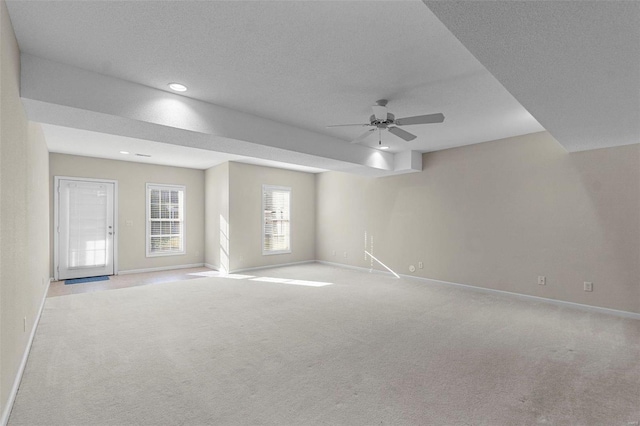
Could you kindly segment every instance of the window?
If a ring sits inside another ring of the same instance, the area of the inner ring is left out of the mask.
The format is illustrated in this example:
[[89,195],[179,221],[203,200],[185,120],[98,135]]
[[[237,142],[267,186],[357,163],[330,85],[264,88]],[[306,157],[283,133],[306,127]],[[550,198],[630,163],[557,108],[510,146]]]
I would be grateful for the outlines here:
[[290,207],[291,189],[286,187],[263,185],[263,255],[291,253],[290,236]]
[[146,245],[147,257],[185,254],[185,225],[184,214],[185,186],[150,184],[148,182],[146,194],[147,217],[146,224]]

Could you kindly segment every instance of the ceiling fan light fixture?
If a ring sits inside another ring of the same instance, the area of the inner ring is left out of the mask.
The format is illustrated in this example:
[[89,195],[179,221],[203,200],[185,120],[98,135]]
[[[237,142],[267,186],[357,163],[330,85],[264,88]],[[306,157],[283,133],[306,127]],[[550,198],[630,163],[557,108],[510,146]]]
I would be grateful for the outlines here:
[[180,83],[177,83],[173,82],[175,83],[170,83],[168,84],[169,88],[175,91],[179,92],[183,92],[187,91],[187,87],[184,85]]

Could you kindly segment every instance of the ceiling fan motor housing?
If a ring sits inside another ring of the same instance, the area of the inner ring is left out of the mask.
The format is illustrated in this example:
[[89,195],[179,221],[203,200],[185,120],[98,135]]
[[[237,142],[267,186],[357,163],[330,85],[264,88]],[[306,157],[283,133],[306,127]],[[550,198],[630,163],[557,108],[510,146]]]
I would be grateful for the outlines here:
[[371,124],[371,125],[375,126],[379,128],[385,128],[389,125],[390,125],[394,124],[395,120],[395,116],[391,113],[387,113],[387,119],[383,121],[379,120],[374,116],[376,115],[371,115],[369,119]]

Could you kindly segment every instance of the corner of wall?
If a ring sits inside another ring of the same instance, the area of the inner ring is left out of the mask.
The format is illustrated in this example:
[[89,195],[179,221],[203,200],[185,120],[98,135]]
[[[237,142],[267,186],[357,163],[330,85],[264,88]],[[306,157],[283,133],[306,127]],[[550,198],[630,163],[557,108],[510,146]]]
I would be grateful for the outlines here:
[[0,117],[0,241],[12,241],[11,251],[0,248],[0,337],[2,341],[0,348],[0,408],[2,424],[7,423],[44,301],[49,281],[48,214],[48,152],[41,128],[38,124],[28,122],[20,97],[20,52],[4,0],[0,0],[1,37],[0,58],[0,100],[2,113]]
[[229,173],[230,167],[229,162],[226,162],[210,168],[205,171],[205,237],[204,260],[205,264],[210,265],[215,265],[214,269],[229,271],[228,257],[229,249]]

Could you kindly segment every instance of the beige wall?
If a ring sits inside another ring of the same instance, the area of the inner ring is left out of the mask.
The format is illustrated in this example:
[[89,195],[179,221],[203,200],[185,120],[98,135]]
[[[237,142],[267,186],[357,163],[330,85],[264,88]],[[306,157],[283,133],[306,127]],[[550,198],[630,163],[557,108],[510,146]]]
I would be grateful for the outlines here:
[[[64,176],[118,180],[118,220],[119,224],[118,251],[118,271],[125,271],[197,264],[204,263],[204,171],[192,169],[145,164],[52,153],[50,157],[50,165],[51,191],[53,191],[53,176]],[[146,257],[146,224],[145,219],[146,183],[186,185],[186,254],[170,256]],[[53,209],[53,196],[50,209]],[[129,221],[132,226],[126,226]]]
[[[315,217],[316,207],[315,178],[313,174],[232,162],[229,165],[229,206],[230,228],[230,271],[247,268],[315,260]],[[262,188],[263,184],[291,187],[291,217],[292,253],[262,256]]]
[[[0,1],[1,36],[0,67],[0,178],[0,244],[0,412],[5,420],[9,410],[8,401],[41,304],[49,277],[48,164],[48,153],[40,126],[28,122],[19,97],[19,51],[4,1]],[[22,323],[26,317],[26,327]]]
[[[392,177],[372,179],[332,172],[317,175],[317,259],[369,268],[370,260],[364,261],[364,233],[373,238],[374,255],[399,273],[410,275],[408,265],[424,261],[424,269],[417,269],[413,275],[452,282],[640,313],[640,145],[634,145],[568,154],[545,132],[425,154],[423,172]],[[594,282],[594,292],[583,292],[583,281]],[[537,284],[538,275],[546,276],[547,283],[544,287]]]
[[228,249],[229,243],[228,237],[229,229],[228,223],[229,219],[229,163],[227,162],[206,170],[205,173],[205,264],[217,270],[229,271]]

